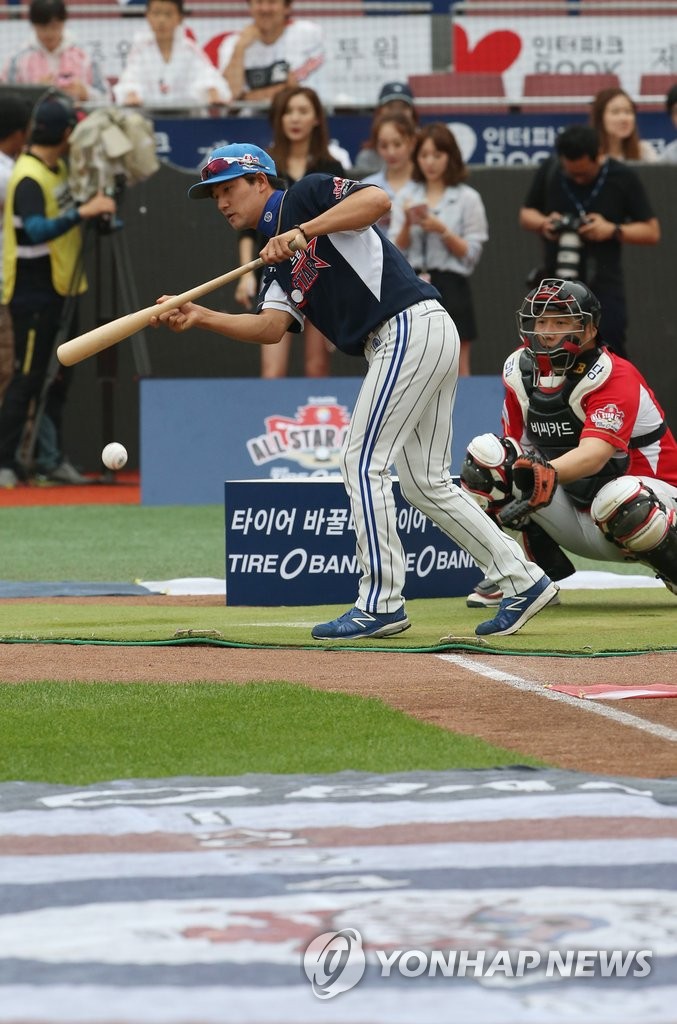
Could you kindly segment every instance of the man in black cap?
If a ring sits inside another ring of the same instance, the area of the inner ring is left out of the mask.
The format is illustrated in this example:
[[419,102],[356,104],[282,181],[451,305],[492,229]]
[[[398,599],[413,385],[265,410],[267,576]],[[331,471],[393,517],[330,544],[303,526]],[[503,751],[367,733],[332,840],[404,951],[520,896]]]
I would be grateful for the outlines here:
[[361,178],[377,173],[382,169],[382,162],[373,144],[375,128],[381,117],[387,114],[400,113],[411,118],[416,127],[419,122],[413,93],[407,82],[390,82],[383,85],[380,91],[377,105],[374,112],[370,137],[362,146],[356,158],[353,170],[356,177]]
[[[379,113],[406,112],[410,111],[414,106],[414,96],[408,84],[403,82],[390,82],[383,85],[378,98]],[[382,109],[386,106],[386,110]]]
[[[69,192],[67,167],[64,159],[77,118],[71,100],[50,90],[36,105],[32,114],[27,151],[18,157],[8,184],[5,210],[2,302],[10,307],[15,341],[15,370],[0,410],[0,488],[13,488],[19,480],[15,454],[27,421],[31,400],[39,400],[67,298],[86,291],[86,282],[80,264],[82,239],[79,225],[86,220],[115,212],[115,200],[99,193],[77,208]],[[56,433],[54,449],[40,469],[49,480],[62,483],[86,482],[62,454],[60,440],[62,412],[66,394],[67,377],[62,368],[49,390],[45,411]]]

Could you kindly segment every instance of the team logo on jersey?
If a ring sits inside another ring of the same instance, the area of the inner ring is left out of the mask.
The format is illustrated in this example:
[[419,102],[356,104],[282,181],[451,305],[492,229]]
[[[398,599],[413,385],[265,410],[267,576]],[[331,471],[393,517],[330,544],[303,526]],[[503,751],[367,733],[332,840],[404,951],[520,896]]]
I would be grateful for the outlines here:
[[305,296],[317,279],[320,270],[332,266],[316,254],[317,238],[312,238],[305,249],[297,253],[292,266],[290,295],[297,306],[302,307],[306,302]]
[[350,420],[350,412],[345,406],[337,404],[336,397],[309,398],[307,404],[298,408],[292,417],[281,414],[274,414],[265,418],[265,432],[246,441],[247,449],[254,465],[259,466],[281,459],[291,460],[310,470],[319,471],[319,475],[327,475],[328,471],[338,470],[339,455]]
[[623,411],[619,409],[615,403],[610,403],[596,410],[591,415],[591,420],[596,428],[616,433],[621,430],[625,417]]
[[338,177],[334,177],[333,182],[333,197],[338,201],[345,197],[354,185],[354,181],[347,179]]

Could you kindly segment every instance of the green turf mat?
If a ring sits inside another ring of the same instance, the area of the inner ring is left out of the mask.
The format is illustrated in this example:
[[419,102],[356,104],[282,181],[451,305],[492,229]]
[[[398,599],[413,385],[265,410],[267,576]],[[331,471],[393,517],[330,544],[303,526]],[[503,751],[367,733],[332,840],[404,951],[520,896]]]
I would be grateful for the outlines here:
[[319,691],[295,684],[275,681],[242,685],[203,683],[169,685],[153,683],[134,684],[34,682],[0,688],[0,713],[3,723],[3,742],[0,749],[0,780],[40,781],[82,785],[107,779],[172,777],[178,775],[219,777],[254,772],[277,773],[327,773],[346,769],[374,772],[482,768],[513,764],[540,764],[533,758],[489,744],[473,736],[460,735],[414,719],[376,699]]
[[290,608],[229,608],[216,599],[214,605],[182,605],[102,603],[94,599],[79,604],[20,602],[3,604],[0,642],[67,642],[127,644],[187,643],[204,642],[240,647],[381,650],[415,653],[469,648],[489,653],[594,655],[604,653],[636,653],[650,651],[674,651],[677,647],[677,600],[665,590],[653,588],[611,591],[564,591],[561,605],[545,609],[514,636],[480,640],[474,636],[475,625],[491,613],[468,609],[463,598],[409,601],[407,607],[413,628],[388,640],[378,638],[349,644],[311,641],[310,632],[313,624],[333,617],[345,609],[337,606]]

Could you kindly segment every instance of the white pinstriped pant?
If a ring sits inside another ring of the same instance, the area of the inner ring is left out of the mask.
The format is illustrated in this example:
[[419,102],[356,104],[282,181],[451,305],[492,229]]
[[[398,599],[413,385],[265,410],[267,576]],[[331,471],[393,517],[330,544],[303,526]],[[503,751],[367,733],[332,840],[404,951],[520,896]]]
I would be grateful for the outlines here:
[[357,537],[357,554],[362,572],[356,606],[372,613],[392,613],[402,605],[405,570],[403,550],[396,529],[396,517],[389,467],[395,465],[404,498],[434,522],[451,539],[470,553],[482,570],[510,597],[527,589],[543,576],[543,570],[526,559],[519,545],[499,529],[477,504],[452,482],[450,473],[452,417],[458,379],[459,335],[452,320],[437,300],[424,300],[390,319],[368,338],[365,353],[369,366],[357,399],[341,456],[341,470],[352,508]]

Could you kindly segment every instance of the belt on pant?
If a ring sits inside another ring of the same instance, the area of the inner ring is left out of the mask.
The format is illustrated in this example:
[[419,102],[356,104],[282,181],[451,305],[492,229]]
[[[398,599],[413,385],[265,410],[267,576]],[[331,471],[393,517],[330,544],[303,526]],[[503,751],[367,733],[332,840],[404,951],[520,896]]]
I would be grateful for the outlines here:
[[384,320],[367,334],[365,338],[365,347],[378,335],[384,326],[401,314],[420,305],[424,305],[431,303],[438,307],[440,306],[439,300],[432,298],[423,298],[418,301],[394,314]]
[[368,334],[365,339],[365,347],[379,334],[383,327],[387,325],[393,317],[399,314],[395,314],[391,317],[389,317],[384,320],[373,329]]

